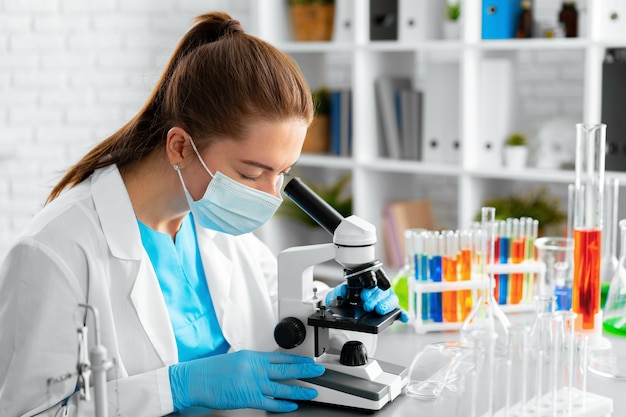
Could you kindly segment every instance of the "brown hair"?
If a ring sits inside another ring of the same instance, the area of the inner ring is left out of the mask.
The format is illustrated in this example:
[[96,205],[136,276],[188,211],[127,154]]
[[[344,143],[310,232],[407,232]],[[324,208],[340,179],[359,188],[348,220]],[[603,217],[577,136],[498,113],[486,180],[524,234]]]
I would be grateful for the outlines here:
[[64,189],[72,187],[89,177],[96,169],[113,164],[121,167],[138,160],[156,149],[164,147],[168,130],[174,126],[181,126],[193,137],[199,148],[205,148],[214,137],[241,138],[250,119],[280,121],[292,118],[302,119],[309,125],[313,118],[313,104],[310,90],[296,63],[288,56],[269,44],[244,32],[239,22],[223,12],[211,12],[197,17],[194,25],[179,42],[158,82],[141,110],[126,125],[91,149],[85,156],[69,169],[48,196],[47,202],[54,200]]

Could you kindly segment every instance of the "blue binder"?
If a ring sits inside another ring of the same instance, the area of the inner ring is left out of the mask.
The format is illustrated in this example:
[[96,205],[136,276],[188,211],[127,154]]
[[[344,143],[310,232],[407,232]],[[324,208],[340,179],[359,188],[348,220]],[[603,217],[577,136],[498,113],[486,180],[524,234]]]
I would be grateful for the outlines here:
[[521,11],[520,0],[482,0],[482,39],[502,39],[515,38],[515,35]]

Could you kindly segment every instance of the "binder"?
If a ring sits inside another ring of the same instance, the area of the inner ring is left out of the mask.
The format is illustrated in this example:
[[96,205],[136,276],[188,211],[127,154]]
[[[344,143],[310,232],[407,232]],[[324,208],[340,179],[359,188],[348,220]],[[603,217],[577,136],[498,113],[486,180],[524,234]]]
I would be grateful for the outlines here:
[[381,127],[382,141],[384,151],[383,155],[398,160],[401,156],[401,143],[399,127],[400,118],[399,109],[399,92],[404,89],[411,89],[411,79],[407,77],[381,76],[375,80],[375,89],[376,105],[378,117],[378,122]]
[[370,36],[370,40],[398,40],[398,0],[370,0],[370,17],[369,22]]
[[350,89],[340,91],[340,140],[339,155],[342,156],[347,157],[351,156],[352,150],[352,108],[351,101],[352,95]]
[[512,62],[507,59],[486,59],[481,62],[480,71],[479,118],[479,144],[481,156],[479,165],[495,167],[502,166],[503,143],[506,137],[512,130],[511,124],[512,112],[513,83],[512,74]]
[[598,5],[593,6],[598,8],[598,16],[595,20],[599,23],[595,25],[598,31],[598,38],[601,40],[622,40],[626,39],[626,0],[598,0],[594,0],[594,4],[597,1]]
[[520,14],[521,13],[520,0],[482,0],[482,39],[503,39],[514,38],[517,27]]
[[607,125],[606,138],[606,146],[605,169],[612,171],[626,171],[626,119],[624,116],[624,110],[626,107],[626,49],[607,49],[605,61],[602,67],[602,89],[601,112],[601,121]]
[[423,162],[436,163],[457,163],[460,159],[460,120],[460,100],[459,63],[436,63],[428,67],[420,84],[420,88],[423,92],[423,137],[421,143],[421,154]]
[[355,40],[354,31],[354,0],[335,0],[335,18],[333,32],[333,40],[336,42],[351,42]]
[[420,160],[421,143],[421,123],[422,119],[421,110],[421,92],[414,90],[405,89],[400,91],[400,102],[401,116],[400,133],[401,141],[402,159],[413,160],[415,161]]
[[399,11],[398,28],[398,39],[401,41],[413,41],[437,39],[441,37],[441,27],[443,26],[444,6],[444,1],[412,0],[399,0],[398,7]]

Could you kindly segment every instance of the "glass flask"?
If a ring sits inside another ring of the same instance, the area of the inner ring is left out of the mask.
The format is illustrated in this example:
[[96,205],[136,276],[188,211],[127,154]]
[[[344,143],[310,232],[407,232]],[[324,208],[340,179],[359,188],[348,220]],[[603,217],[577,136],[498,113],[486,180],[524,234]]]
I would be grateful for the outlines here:
[[494,265],[494,255],[495,233],[494,229],[495,219],[495,207],[482,207],[481,212],[481,228],[483,233],[477,235],[480,239],[481,254],[479,262],[479,273],[482,280],[488,280],[480,289],[478,300],[470,313],[463,323],[460,332],[461,342],[472,343],[472,332],[489,332],[497,334],[495,343],[497,351],[506,351],[506,346],[508,342],[508,331],[510,323],[508,318],[497,303],[494,297],[494,284],[495,280],[493,272],[487,272],[487,265]]
[[620,255],[618,267],[611,281],[604,310],[603,328],[606,332],[622,336],[626,336],[626,219],[619,221],[620,237]]
[[534,297],[534,302],[536,313],[535,320],[531,328],[529,344],[534,351],[543,351],[544,353],[548,351],[552,343],[553,334],[552,323],[552,317],[555,310],[556,302],[556,296],[552,295],[539,295]]

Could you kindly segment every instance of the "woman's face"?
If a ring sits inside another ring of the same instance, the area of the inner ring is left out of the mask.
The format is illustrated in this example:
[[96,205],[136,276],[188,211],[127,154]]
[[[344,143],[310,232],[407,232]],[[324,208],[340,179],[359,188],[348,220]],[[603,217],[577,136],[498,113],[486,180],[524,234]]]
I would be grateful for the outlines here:
[[[307,129],[305,121],[295,119],[284,121],[257,121],[250,124],[246,137],[241,140],[218,140],[199,152],[208,168],[213,174],[217,171],[242,184],[279,197],[278,185],[283,174],[287,173],[296,162],[300,155]],[[190,167],[193,171],[193,183],[188,185],[190,194],[195,201],[199,200],[204,194],[211,178],[198,160]]]

